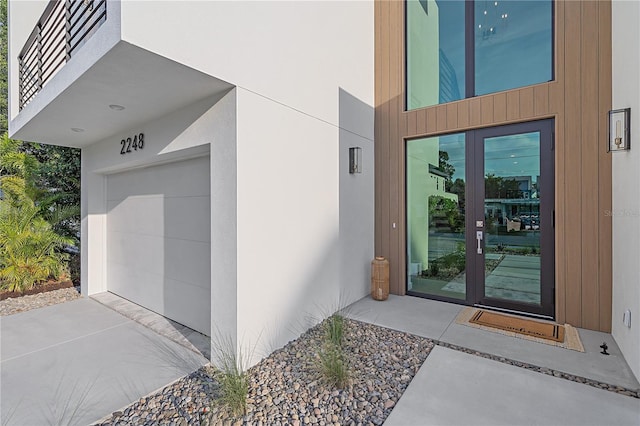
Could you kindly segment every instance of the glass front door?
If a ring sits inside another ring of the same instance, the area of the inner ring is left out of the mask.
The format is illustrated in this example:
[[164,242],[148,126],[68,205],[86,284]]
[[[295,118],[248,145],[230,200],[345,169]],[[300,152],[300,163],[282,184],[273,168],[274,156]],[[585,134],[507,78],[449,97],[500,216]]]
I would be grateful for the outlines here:
[[544,121],[476,131],[473,146],[476,174],[474,215],[475,251],[476,263],[482,265],[475,278],[475,303],[484,305],[553,317],[554,257],[553,211],[554,189],[553,184],[552,121]]
[[411,294],[546,316],[553,317],[554,263],[553,202],[554,194],[552,130],[553,122],[549,120],[473,131],[457,134],[407,141],[407,292]]
[[408,141],[406,153],[407,187],[407,278],[407,291],[420,295],[428,295],[446,299],[466,300],[467,287],[466,282],[466,214],[465,203],[466,193],[465,134],[455,134]]

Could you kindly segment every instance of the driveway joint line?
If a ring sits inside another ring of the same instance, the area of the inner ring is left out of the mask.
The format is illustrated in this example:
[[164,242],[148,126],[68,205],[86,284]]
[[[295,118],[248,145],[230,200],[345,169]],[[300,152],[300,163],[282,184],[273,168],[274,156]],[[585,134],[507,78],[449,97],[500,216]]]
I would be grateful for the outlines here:
[[87,334],[70,339],[51,345],[44,347],[22,354],[6,359],[0,361],[0,364],[36,353],[59,346],[69,343],[107,331],[120,327],[128,325],[128,321],[124,321],[124,322]]
[[441,341],[446,333],[452,325],[453,324],[454,324],[457,317],[464,308],[461,308],[456,314],[456,315],[449,323],[443,331],[438,338],[439,339],[434,339],[435,342],[437,342]]

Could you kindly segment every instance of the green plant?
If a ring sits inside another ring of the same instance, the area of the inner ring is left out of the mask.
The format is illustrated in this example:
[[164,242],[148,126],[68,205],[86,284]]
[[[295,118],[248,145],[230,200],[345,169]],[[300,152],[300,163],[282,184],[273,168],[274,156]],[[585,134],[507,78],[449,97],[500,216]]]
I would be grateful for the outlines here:
[[19,292],[30,289],[35,285],[48,279],[68,278],[68,255],[61,251],[64,247],[73,243],[74,239],[62,236],[55,232],[49,219],[68,217],[70,208],[56,210],[52,203],[42,202],[47,199],[52,200],[56,196],[46,196],[46,192],[37,188],[34,184],[39,164],[36,158],[19,150],[22,142],[9,139],[6,134],[0,139],[0,188],[3,193],[3,198],[0,202],[0,288]]
[[435,261],[431,262],[429,270],[429,274],[432,276],[438,276],[439,272],[439,265],[437,260],[433,260]]
[[458,203],[450,199],[437,195],[429,196],[429,223],[430,227],[438,227],[444,225],[446,229],[447,227],[449,232],[460,233],[464,228],[464,219],[460,213],[460,209]]
[[347,386],[349,379],[349,368],[347,358],[342,347],[327,342],[318,353],[318,365],[322,376],[329,386],[336,388],[343,388]]
[[45,281],[50,278],[56,279],[65,278],[68,273],[66,263],[68,255],[60,251],[66,244],[70,244],[72,240],[60,236],[53,231],[50,226],[39,214],[39,210],[32,203],[26,202],[21,205],[12,205],[8,200],[0,200],[0,286],[11,291],[23,291],[32,288],[35,284]]
[[250,359],[250,353],[243,352],[241,347],[237,348],[232,338],[223,336],[219,331],[214,338],[213,355],[218,371],[217,377],[220,389],[219,403],[227,409],[230,415],[237,417],[242,415],[246,412],[249,387],[249,378],[246,369]]
[[80,206],[79,197],[79,153],[64,147],[41,146],[11,139],[5,133],[0,139],[0,174],[2,190],[4,194],[4,198],[9,200],[14,204],[19,204],[26,199],[31,200],[38,208],[42,217],[49,222],[57,233],[73,239],[76,244],[79,227]]
[[329,342],[336,346],[342,346],[345,324],[345,320],[343,316],[337,313],[332,315],[326,320],[324,324],[325,332],[325,339]]
[[317,367],[322,377],[328,385],[337,388],[343,388],[348,384],[349,378],[349,370],[348,359],[345,353],[343,346],[346,329],[346,319],[338,313],[334,313],[325,320],[322,325],[324,333],[322,345],[317,357]]
[[233,416],[238,416],[243,415],[246,411],[246,403],[248,392],[248,378],[245,372],[234,369],[222,371],[219,382],[221,387],[221,402],[227,407]]

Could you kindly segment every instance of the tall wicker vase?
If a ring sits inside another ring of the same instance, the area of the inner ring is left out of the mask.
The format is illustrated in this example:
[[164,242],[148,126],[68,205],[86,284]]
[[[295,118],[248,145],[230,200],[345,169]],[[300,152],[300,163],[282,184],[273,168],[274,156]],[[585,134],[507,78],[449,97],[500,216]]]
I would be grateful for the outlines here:
[[371,263],[371,294],[372,298],[379,301],[383,301],[387,299],[389,294],[389,264],[388,260],[381,256],[377,256]]

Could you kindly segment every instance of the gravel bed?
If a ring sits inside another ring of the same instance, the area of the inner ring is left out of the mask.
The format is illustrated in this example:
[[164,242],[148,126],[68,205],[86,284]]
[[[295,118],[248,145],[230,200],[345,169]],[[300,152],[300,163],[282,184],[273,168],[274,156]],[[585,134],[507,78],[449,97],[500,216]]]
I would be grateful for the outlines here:
[[47,292],[13,298],[8,298],[4,300],[0,301],[0,316],[5,316],[27,311],[29,310],[57,304],[77,299],[81,297],[79,287],[72,287]]
[[212,367],[205,367],[150,396],[136,402],[122,411],[114,413],[98,425],[166,424],[187,425],[340,425],[378,425],[382,424],[434,346],[432,340],[352,320],[347,319],[344,348],[349,358],[351,384],[343,390],[333,389],[324,383],[315,366],[314,358],[322,340],[322,326],[316,326],[260,362],[249,370],[250,384],[247,413],[241,418],[234,419],[226,415],[225,409],[214,404],[219,390]]
[[532,364],[513,360],[507,358],[481,352],[462,347],[444,342],[437,342],[437,345],[488,359],[538,372],[539,373],[549,375],[584,384],[601,389],[640,399],[640,390],[635,390],[613,385],[579,376],[566,373],[544,367],[540,367]]
[[97,425],[154,425],[158,424],[215,426],[222,425],[297,425],[379,425],[383,423],[434,346],[438,345],[485,358],[588,385],[636,398],[640,398],[639,391],[624,388],[501,357],[352,320],[346,320],[347,330],[345,349],[350,355],[351,383],[345,390],[332,389],[324,384],[314,365],[313,359],[322,342],[322,327],[316,326],[260,362],[249,370],[250,382],[247,413],[241,418],[233,418],[227,415],[224,408],[216,405],[219,389],[214,368],[207,366],[147,397],[143,398],[121,411],[117,411]]
[[213,403],[212,397],[218,393],[218,385],[212,377],[216,374],[211,367],[206,366],[166,387],[156,393],[142,398],[120,411],[115,412],[95,425],[155,425],[159,424],[186,425],[200,425],[208,417],[208,413]]

